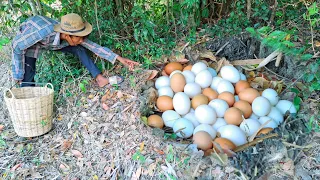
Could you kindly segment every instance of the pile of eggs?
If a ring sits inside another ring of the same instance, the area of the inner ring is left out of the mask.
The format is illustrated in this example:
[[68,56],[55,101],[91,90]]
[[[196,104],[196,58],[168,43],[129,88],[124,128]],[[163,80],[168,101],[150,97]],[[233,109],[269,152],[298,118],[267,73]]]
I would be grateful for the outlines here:
[[158,98],[156,104],[159,111],[163,112],[162,116],[156,115],[152,115],[148,117],[148,125],[152,127],[163,128],[164,126],[171,127],[178,137],[185,138],[192,138],[197,147],[205,151],[214,148],[218,150],[215,146],[216,142],[223,149],[228,149],[232,150],[239,146],[247,143],[249,137],[255,134],[265,134],[280,125],[284,120],[284,116],[287,111],[291,113],[297,113],[293,103],[287,100],[280,100],[276,91],[270,88],[266,89],[261,92],[251,87],[247,81],[245,75],[241,73],[233,66],[223,66],[218,77],[216,71],[203,62],[198,62],[193,65],[189,65],[183,68],[182,64],[175,62],[171,62],[165,66],[164,71],[170,76],[161,76],[156,80],[155,85],[158,92]]

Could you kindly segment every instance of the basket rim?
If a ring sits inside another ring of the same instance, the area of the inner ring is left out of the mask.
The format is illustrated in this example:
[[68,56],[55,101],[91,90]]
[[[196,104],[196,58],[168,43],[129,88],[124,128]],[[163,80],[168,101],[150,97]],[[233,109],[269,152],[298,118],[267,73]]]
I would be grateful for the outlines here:
[[[49,93],[46,95],[41,96],[37,97],[27,98],[23,98],[23,99],[11,97],[11,98],[7,96],[7,92],[3,93],[6,95],[4,95],[4,99],[10,99],[19,100],[17,101],[22,100],[30,100],[37,99],[41,97],[51,96],[49,95],[54,94],[54,90],[50,88],[46,87],[36,87],[39,88],[45,88],[49,89]],[[21,88],[16,88],[13,90],[18,90],[24,88],[31,88],[29,87],[23,87]]]

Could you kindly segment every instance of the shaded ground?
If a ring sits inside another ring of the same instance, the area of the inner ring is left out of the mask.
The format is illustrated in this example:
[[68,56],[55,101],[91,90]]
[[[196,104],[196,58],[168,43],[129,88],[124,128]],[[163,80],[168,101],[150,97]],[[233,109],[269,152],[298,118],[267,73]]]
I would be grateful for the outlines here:
[[[139,179],[196,179],[281,179],[291,179],[295,177],[307,180],[320,178],[320,134],[315,133],[309,134],[305,133],[305,120],[309,115],[309,108],[317,108],[317,103],[304,102],[307,104],[298,117],[290,117],[282,127],[275,130],[280,137],[268,139],[261,143],[237,154],[237,156],[229,159],[225,155],[202,157],[204,152],[196,150],[189,145],[190,141],[178,140],[165,140],[154,130],[144,125],[140,118],[141,105],[146,102],[149,96],[141,96],[140,90],[146,83],[145,79],[149,76],[148,71],[142,70],[140,72],[132,73],[119,88],[115,87],[100,89],[91,84],[86,94],[81,93],[76,86],[64,87],[74,90],[74,96],[66,99],[66,105],[57,107],[53,130],[42,136],[30,139],[20,138],[15,134],[1,96],[0,125],[4,125],[1,136],[5,144],[0,147],[0,174],[3,179],[33,179],[37,178],[50,179]],[[0,86],[10,87],[9,58],[0,63]],[[100,106],[100,100],[106,98],[104,109]],[[315,95],[316,100],[320,95]],[[114,71],[118,71],[116,66]]]

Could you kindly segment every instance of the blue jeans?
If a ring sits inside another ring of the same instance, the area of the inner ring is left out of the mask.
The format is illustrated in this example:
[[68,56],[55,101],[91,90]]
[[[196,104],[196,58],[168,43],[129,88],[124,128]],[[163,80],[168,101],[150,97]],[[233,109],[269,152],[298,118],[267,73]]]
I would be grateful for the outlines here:
[[[96,78],[97,75],[101,73],[101,72],[98,68],[94,63],[91,58],[87,53],[85,48],[79,45],[80,46],[68,46],[56,51],[60,51],[66,53],[70,53],[78,57],[83,65],[85,66],[92,76],[92,77]],[[36,71],[36,58],[29,57],[25,57],[25,70],[24,79],[21,81],[24,82],[35,82],[34,78]],[[30,86],[34,86],[34,84],[25,83],[21,83],[21,87]]]

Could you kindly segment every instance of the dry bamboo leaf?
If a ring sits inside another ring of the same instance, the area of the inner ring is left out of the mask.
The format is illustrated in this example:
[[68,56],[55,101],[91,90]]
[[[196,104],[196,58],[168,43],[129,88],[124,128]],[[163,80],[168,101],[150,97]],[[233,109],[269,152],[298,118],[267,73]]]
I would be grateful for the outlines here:
[[71,150],[71,153],[78,158],[82,158],[83,156],[80,151],[76,150]]
[[157,76],[158,72],[157,70],[148,70],[147,74],[148,73],[150,73],[149,78],[148,76],[147,80],[151,80],[155,78]]
[[259,64],[264,60],[262,59],[248,59],[244,60],[235,60],[231,62],[229,62],[233,65],[240,65],[238,66],[247,65],[254,65]]
[[0,123],[0,132],[4,129],[4,125],[1,125]]
[[199,58],[205,59],[209,59],[213,61],[217,62],[216,56],[210,51],[202,51],[204,52],[200,52],[199,56],[201,57]]
[[144,147],[144,143],[143,141],[140,145],[140,149],[139,149],[141,153],[143,151]]
[[276,57],[277,57],[280,52],[277,50],[272,53],[267,57],[260,63],[258,64],[260,65],[256,68],[254,69],[257,69],[265,66],[266,65]]

